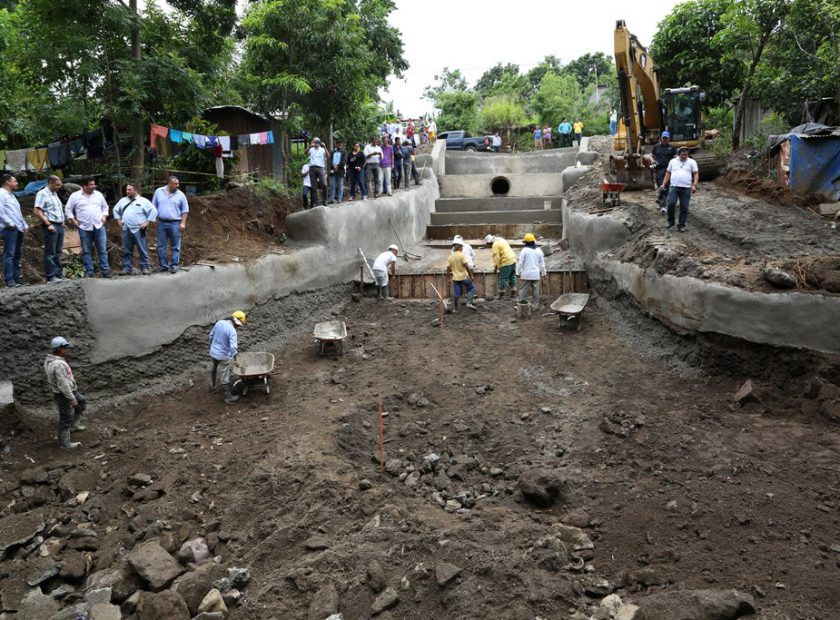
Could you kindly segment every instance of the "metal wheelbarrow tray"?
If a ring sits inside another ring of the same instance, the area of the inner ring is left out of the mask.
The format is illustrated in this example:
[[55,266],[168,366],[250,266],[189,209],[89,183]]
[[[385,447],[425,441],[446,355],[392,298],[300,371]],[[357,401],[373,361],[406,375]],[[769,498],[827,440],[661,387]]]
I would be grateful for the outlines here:
[[559,296],[550,306],[552,311],[557,312],[562,325],[572,322],[576,325],[576,330],[580,331],[582,324],[582,315],[591,295],[583,293],[570,293]]
[[241,387],[241,394],[247,394],[249,386],[258,385],[262,386],[266,394],[270,393],[270,375],[274,368],[275,358],[273,354],[266,352],[248,352],[238,354],[239,366],[233,366],[233,373],[237,379],[236,383]]
[[340,320],[331,320],[322,322],[315,324],[313,333],[314,337],[319,344],[319,355],[323,356],[329,352],[340,354],[344,354],[344,342],[347,336],[347,330],[345,322]]
[[602,203],[605,207],[608,202],[614,207],[620,204],[620,195],[627,185],[626,183],[613,183],[605,181],[601,183],[602,197]]

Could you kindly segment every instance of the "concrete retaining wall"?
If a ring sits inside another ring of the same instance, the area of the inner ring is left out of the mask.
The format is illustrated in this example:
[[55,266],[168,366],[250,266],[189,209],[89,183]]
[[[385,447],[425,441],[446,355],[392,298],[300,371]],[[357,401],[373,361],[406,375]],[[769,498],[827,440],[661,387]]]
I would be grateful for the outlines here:
[[562,149],[550,149],[543,152],[528,152],[515,155],[487,153],[471,153],[452,151],[446,153],[446,174],[451,175],[490,174],[495,175],[518,174],[557,173],[579,161],[584,164],[590,164],[597,157],[596,153],[579,153],[577,148],[566,148]]
[[590,280],[612,280],[622,290],[630,294],[646,312],[681,332],[710,332],[723,334],[758,343],[808,349],[840,355],[840,297],[790,292],[769,294],[753,292],[693,278],[659,274],[652,268],[644,269],[632,263],[623,263],[611,258],[609,252],[620,246],[631,233],[621,220],[609,215],[599,217],[573,210],[568,205],[563,207],[564,235],[570,242],[574,251],[583,258]]
[[497,177],[505,177],[509,182],[510,187],[505,196],[510,197],[559,196],[562,192],[562,180],[560,170],[555,174],[542,173],[536,174],[520,174],[502,173],[496,174],[446,175],[439,180],[440,186],[440,196],[445,197],[465,197],[478,198],[494,196],[490,183]]
[[488,198],[446,198],[436,200],[435,211],[439,213],[449,213],[479,211],[503,211],[557,209],[561,209],[561,199],[555,196],[526,198],[522,197],[498,197]]

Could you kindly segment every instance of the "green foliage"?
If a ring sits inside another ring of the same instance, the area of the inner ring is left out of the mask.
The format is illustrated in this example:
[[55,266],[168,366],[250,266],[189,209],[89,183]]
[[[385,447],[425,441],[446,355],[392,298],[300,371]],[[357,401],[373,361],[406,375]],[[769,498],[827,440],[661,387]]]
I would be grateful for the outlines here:
[[585,105],[585,98],[575,77],[570,74],[559,76],[552,73],[545,73],[537,91],[531,101],[531,106],[538,117],[541,124],[548,124],[555,128],[560,122],[564,116],[571,121],[576,117],[580,115]]
[[503,78],[515,78],[519,77],[519,65],[509,63],[505,65],[500,63],[485,72],[476,83],[474,90],[483,98],[488,96],[495,91],[496,87],[501,84]]
[[529,83],[527,98],[531,98],[538,88],[544,76],[548,73],[561,74],[562,66],[560,59],[552,55],[547,55],[541,63],[529,70],[526,76]]
[[483,133],[483,121],[478,105],[478,97],[475,93],[462,91],[441,93],[436,100],[436,105],[440,112],[437,118],[437,123],[439,132],[451,130],[464,130],[474,134]]
[[581,89],[595,82],[596,74],[599,83],[604,83],[608,80],[613,80],[615,76],[615,67],[614,60],[602,52],[594,52],[585,54],[567,64],[562,70],[564,74],[572,75],[577,81]]
[[464,92],[468,90],[466,79],[462,75],[459,69],[450,71],[448,67],[444,67],[441,73],[434,76],[435,84],[427,85],[424,91],[424,98],[436,102],[439,96],[445,93],[454,92]]
[[526,124],[526,117],[524,109],[520,103],[512,96],[501,95],[497,95],[485,100],[482,114],[485,124],[487,130],[508,130],[521,127]]
[[732,151],[733,107],[725,105],[723,106],[706,109],[705,124],[706,129],[717,129],[719,133],[715,140],[710,140],[705,143],[705,147],[717,155],[724,157],[728,156]]

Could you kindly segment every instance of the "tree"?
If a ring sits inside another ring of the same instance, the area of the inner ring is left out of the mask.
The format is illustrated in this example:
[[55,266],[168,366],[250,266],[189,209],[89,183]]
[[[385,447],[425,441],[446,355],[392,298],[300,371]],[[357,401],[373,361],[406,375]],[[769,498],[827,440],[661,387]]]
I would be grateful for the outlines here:
[[450,71],[448,67],[444,67],[441,73],[434,76],[435,84],[427,85],[424,91],[424,98],[434,102],[441,94],[451,92],[466,92],[468,88],[466,80],[462,75],[459,69]]
[[474,134],[483,131],[483,124],[478,105],[478,97],[474,92],[460,91],[443,92],[435,101],[435,105],[438,110],[437,123],[439,131],[464,130]]
[[497,95],[486,100],[482,111],[482,115],[485,125],[488,130],[504,130],[509,141],[511,130],[524,126],[526,123],[526,115],[523,106],[514,97],[503,95]]
[[659,83],[661,88],[698,85],[705,91],[709,106],[720,106],[728,103],[741,86],[744,74],[743,62],[730,60],[722,63],[726,50],[724,43],[716,36],[723,28],[721,18],[733,4],[735,0],[690,0],[676,5],[668,16],[661,21],[650,45],[650,52],[659,70]]
[[531,106],[538,116],[541,123],[555,127],[564,117],[571,119],[581,114],[584,107],[584,99],[576,78],[570,74],[559,76],[552,73],[546,73],[543,78],[537,91],[531,101]]
[[504,77],[509,76],[514,78],[519,76],[519,66],[515,64],[509,63],[505,65],[499,63],[485,72],[476,83],[474,90],[482,97],[487,97],[493,92],[495,87],[501,83]]
[[721,17],[722,30],[713,37],[725,48],[723,61],[746,62],[747,67],[734,115],[733,136],[733,148],[739,149],[740,134],[746,104],[751,95],[754,77],[765,50],[776,33],[782,26],[790,8],[789,0],[742,0],[731,5]]
[[553,55],[547,55],[541,63],[529,70],[526,76],[529,83],[529,88],[526,94],[527,98],[531,97],[539,87],[542,80],[546,73],[552,73],[559,75],[562,70],[562,65],[560,59]]
[[578,83],[580,88],[584,88],[596,81],[596,77],[599,84],[615,76],[615,64],[612,58],[607,56],[602,52],[586,53],[568,64],[562,68],[564,73],[574,76]]

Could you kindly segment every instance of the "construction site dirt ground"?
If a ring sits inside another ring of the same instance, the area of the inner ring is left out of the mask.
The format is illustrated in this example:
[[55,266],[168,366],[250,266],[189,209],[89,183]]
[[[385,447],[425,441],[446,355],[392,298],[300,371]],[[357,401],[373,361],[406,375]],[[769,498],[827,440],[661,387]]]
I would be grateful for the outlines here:
[[[445,318],[444,329],[432,325],[439,308],[430,302],[384,303],[367,298],[335,310],[349,328],[346,355],[320,358],[306,322],[278,351],[270,395],[253,390],[237,403],[225,406],[200,375],[191,389],[113,409],[100,403],[87,431],[74,434],[84,448],[71,452],[56,449],[54,421],[29,420],[31,428],[11,439],[11,452],[2,455],[2,515],[36,510],[69,526],[87,520],[99,536],[91,571],[109,567],[142,540],[157,537],[172,551],[192,536],[218,533],[215,550],[226,566],[248,567],[252,577],[230,619],[308,618],[327,584],[334,584],[346,619],[368,618],[379,589],[394,587],[400,600],[379,618],[569,618],[593,605],[613,586],[623,599],[640,600],[652,592],[689,588],[736,588],[756,596],[759,619],[828,619],[840,616],[840,442],[836,428],[820,414],[815,384],[836,392],[840,377],[838,361],[729,341],[679,337],[616,299],[593,296],[580,332],[561,330],[556,316],[515,321],[511,302],[490,302]],[[520,474],[537,466],[555,470],[566,482],[557,504],[541,509],[525,501],[516,484]],[[31,468],[44,468],[50,481],[69,479],[91,494],[81,506],[67,501],[52,484],[24,494]],[[581,527],[594,544],[594,550],[580,552],[549,545],[559,523]],[[6,590],[26,564],[20,553],[0,563]],[[125,493],[128,478],[139,473],[151,476],[155,493]],[[731,398],[747,378],[753,378],[755,401],[740,407]],[[434,571],[443,561],[460,568],[460,575],[440,586]],[[390,473],[379,470],[379,399],[384,405],[384,456]],[[448,513],[432,494],[461,502],[462,509]],[[575,570],[573,555],[582,555],[591,569]]]

